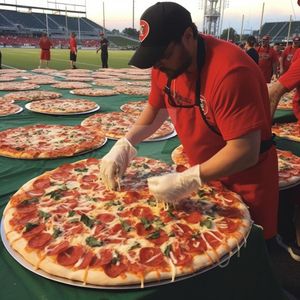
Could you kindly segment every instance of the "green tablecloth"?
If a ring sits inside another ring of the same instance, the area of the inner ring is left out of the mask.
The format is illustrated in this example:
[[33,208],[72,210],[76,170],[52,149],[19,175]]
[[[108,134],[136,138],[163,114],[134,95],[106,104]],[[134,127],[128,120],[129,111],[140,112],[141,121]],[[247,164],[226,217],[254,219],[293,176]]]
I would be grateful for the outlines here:
[[[186,280],[158,287],[128,291],[114,290],[105,290],[81,288],[62,284],[45,279],[27,270],[17,263],[5,250],[4,245],[0,241],[0,280],[1,284],[0,299],[20,299],[24,300],[35,299],[128,299],[216,299],[235,300],[282,299],[281,291],[277,282],[273,275],[266,252],[262,233],[259,228],[254,227],[249,236],[246,248],[241,249],[240,257],[234,256],[227,267],[222,268],[218,267],[208,272]],[[115,141],[109,141],[103,148],[76,157],[48,160],[20,160],[0,157],[0,212],[1,216],[12,193],[16,192],[22,184],[33,178],[66,162],[72,162],[90,157],[101,157],[109,150]],[[40,123],[51,124],[64,124],[73,125],[78,124],[89,115],[67,116],[51,116],[34,113],[26,110],[19,114],[0,118],[0,130],[32,124]],[[140,156],[147,156],[171,162],[170,153],[179,143],[178,139],[175,137],[166,141],[147,143],[143,143],[138,146],[138,152]],[[90,98],[100,104],[102,112],[117,110],[121,104],[133,99],[141,99],[141,97],[120,96],[100,98]],[[65,97],[79,98],[68,93],[64,91]],[[21,107],[26,103],[20,102]],[[51,89],[49,86],[43,89]]]

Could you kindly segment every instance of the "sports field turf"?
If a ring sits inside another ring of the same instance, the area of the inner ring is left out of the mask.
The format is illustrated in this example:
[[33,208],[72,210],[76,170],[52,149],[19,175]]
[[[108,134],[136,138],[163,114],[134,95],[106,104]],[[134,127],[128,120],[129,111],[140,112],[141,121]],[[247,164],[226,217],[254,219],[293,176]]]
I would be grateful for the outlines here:
[[[1,48],[2,56],[2,67],[6,68],[10,67],[22,69],[33,69],[37,68],[39,64],[40,49],[8,48]],[[83,50],[79,49],[77,59],[77,68],[90,69],[94,70],[99,68],[101,66],[100,51],[97,55],[95,50]],[[128,67],[128,62],[132,55],[133,55],[134,51],[116,50],[110,50],[109,55],[108,66],[111,68],[121,68]],[[51,60],[48,67],[55,69],[65,69],[70,67],[69,60],[69,49],[51,49]]]

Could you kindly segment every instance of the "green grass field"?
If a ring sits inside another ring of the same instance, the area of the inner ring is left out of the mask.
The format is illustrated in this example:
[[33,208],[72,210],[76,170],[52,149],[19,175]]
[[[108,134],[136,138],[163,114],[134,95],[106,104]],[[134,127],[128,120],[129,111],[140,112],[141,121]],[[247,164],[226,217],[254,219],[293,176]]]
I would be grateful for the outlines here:
[[[7,48],[1,48],[2,56],[2,67],[5,68],[11,67],[20,69],[24,69],[28,70],[37,68],[39,64],[40,49]],[[79,48],[77,59],[77,66],[78,68],[95,70],[99,68],[101,65],[100,51],[97,55],[95,50],[80,50]],[[70,67],[69,60],[69,49],[51,49],[51,60],[48,67],[60,70],[65,69]],[[109,53],[109,57],[108,64],[110,68],[121,68],[128,67],[128,62],[132,55],[133,55],[134,51],[126,51],[110,50]]]

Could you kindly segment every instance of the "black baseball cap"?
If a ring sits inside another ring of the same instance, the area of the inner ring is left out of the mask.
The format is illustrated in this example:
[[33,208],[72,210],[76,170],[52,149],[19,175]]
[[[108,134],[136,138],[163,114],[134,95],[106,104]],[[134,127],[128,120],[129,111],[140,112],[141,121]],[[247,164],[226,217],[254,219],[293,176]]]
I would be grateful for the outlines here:
[[173,2],[159,2],[148,8],[142,15],[140,21],[140,32],[139,39],[141,43],[139,47],[129,62],[129,65],[133,65],[139,68],[143,69],[151,67],[158,61],[171,41],[179,40],[186,28],[192,25],[192,21],[190,12],[180,5]]

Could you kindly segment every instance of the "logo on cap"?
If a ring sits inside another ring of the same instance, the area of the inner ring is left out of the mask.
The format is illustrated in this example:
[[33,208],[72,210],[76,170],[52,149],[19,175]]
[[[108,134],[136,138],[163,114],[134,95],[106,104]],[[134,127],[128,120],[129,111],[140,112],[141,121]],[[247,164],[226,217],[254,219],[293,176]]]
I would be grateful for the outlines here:
[[148,35],[150,31],[149,23],[144,20],[140,20],[140,29],[139,38],[140,42],[143,42],[145,40]]

